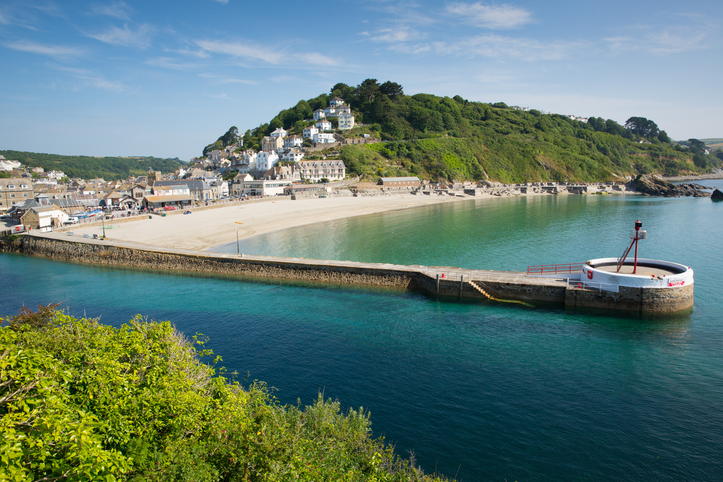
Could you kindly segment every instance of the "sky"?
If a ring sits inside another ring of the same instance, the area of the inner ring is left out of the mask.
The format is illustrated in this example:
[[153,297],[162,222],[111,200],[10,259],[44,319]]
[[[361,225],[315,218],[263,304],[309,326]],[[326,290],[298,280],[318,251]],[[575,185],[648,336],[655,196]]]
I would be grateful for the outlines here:
[[513,2],[342,0],[309,2],[229,0],[148,0],[144,1],[0,0],[0,149],[73,155],[177,157],[189,161],[234,125],[242,132],[268,122],[281,110],[327,92],[339,81],[355,87],[368,78],[399,83],[407,94],[426,93],[484,102],[500,102],[561,114],[612,119],[623,125],[632,116],[650,118],[674,140],[723,137],[723,61],[723,3],[719,0],[600,1],[529,0]]

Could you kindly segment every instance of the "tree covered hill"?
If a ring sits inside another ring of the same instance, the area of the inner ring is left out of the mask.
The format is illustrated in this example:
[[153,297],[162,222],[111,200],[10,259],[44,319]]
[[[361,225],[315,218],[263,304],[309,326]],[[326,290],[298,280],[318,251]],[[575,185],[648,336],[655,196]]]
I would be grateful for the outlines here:
[[[505,182],[578,180],[593,181],[622,179],[637,174],[656,173],[666,175],[701,172],[723,165],[722,157],[698,152],[675,143],[651,120],[641,117],[631,117],[623,126],[612,120],[593,117],[584,122],[561,115],[509,107],[503,103],[472,102],[459,97],[441,97],[428,94],[405,95],[402,86],[393,82],[378,83],[376,79],[367,79],[355,88],[339,82],[326,94],[300,101],[293,107],[282,111],[268,123],[243,134],[244,148],[259,149],[262,138],[280,126],[294,134],[301,135],[303,128],[314,123],[310,120],[314,110],[328,106],[331,99],[338,96],[350,105],[358,127],[344,132],[345,136],[359,136],[366,133],[385,141],[378,144],[348,145],[341,148],[340,156],[346,163],[348,172],[372,179],[379,176],[416,175],[425,180],[471,180],[488,179]],[[212,146],[231,145],[225,141],[238,131],[233,128]]]
[[139,176],[146,175],[150,169],[166,173],[175,171],[181,166],[186,164],[177,158],[171,159],[164,159],[152,157],[101,157],[75,156],[39,153],[7,150],[0,150],[0,154],[9,160],[16,160],[29,167],[41,167],[46,171],[58,170],[63,172],[70,178],[80,178],[85,179],[102,178],[108,181],[125,179],[131,176]]

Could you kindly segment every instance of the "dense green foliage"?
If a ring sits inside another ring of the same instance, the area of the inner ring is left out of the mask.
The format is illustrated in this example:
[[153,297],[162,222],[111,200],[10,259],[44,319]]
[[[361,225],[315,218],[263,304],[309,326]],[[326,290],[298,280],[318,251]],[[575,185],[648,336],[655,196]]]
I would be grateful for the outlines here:
[[146,322],[139,316],[117,329],[91,320],[73,318],[51,307],[41,307],[38,312],[23,310],[20,315],[5,320],[0,332],[0,477],[0,481],[50,480],[267,481],[307,480],[324,481],[429,481],[442,479],[426,476],[408,462],[397,457],[381,439],[371,439],[369,415],[361,409],[341,413],[339,402],[325,401],[321,396],[311,407],[280,406],[262,384],[256,383],[244,389],[199,361],[199,356],[211,355],[197,336],[191,344],[175,331],[169,322]]
[[142,176],[147,174],[150,169],[166,173],[173,172],[184,164],[178,158],[170,159],[165,159],[150,157],[105,157],[73,156],[27,152],[8,150],[4,151],[0,150],[0,154],[7,159],[20,161],[23,165],[31,167],[41,167],[46,171],[63,171],[68,177],[85,179],[102,178],[106,180],[121,180],[126,179],[130,176]]
[[272,121],[244,134],[245,147],[259,150],[262,138],[278,126],[300,135],[315,109],[326,107],[333,97],[341,97],[349,104],[359,126],[348,134],[370,133],[387,142],[383,145],[345,146],[340,150],[350,175],[358,174],[371,179],[380,176],[416,175],[423,179],[475,180],[490,179],[504,182],[577,180],[584,181],[621,180],[632,175],[654,173],[669,175],[700,172],[723,164],[718,156],[708,155],[703,159],[676,144],[651,120],[641,117],[631,117],[623,126],[612,120],[593,117],[584,123],[561,115],[513,109],[501,102],[492,104],[468,101],[459,96],[452,98],[425,94],[405,95],[402,86],[393,82],[378,83],[376,79],[368,79],[355,87],[340,83],[331,88],[330,93],[297,103],[295,107],[281,111]]
[[236,146],[240,138],[237,126],[232,126],[225,134],[218,138],[216,142],[207,145],[204,149],[202,154],[204,158],[208,152],[215,150],[221,150],[228,146]]

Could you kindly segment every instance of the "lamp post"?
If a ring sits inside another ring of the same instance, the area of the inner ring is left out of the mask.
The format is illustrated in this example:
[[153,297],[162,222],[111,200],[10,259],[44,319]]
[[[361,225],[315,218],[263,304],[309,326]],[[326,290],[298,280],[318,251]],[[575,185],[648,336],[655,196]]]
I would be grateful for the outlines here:
[[241,254],[240,253],[239,239],[238,234],[238,229],[234,229],[235,233],[236,231],[237,245],[237,255]]
[[102,224],[103,238],[104,240],[106,236],[105,229],[104,220],[105,216],[105,212],[104,211],[101,213],[102,219]]

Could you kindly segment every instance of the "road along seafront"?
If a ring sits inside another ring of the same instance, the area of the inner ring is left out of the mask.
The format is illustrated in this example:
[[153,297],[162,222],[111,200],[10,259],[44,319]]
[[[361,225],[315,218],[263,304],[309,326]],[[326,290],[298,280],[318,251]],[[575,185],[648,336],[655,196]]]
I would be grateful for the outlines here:
[[543,276],[520,272],[469,270],[454,267],[402,265],[262,256],[221,254],[174,248],[161,248],[113,240],[80,237],[66,233],[33,233],[5,243],[4,250],[68,262],[183,273],[201,273],[248,280],[271,279],[355,286],[376,286],[407,290],[418,290],[430,295],[452,299],[524,304],[547,303],[574,308],[590,308],[644,314],[674,313],[690,309],[693,304],[692,270],[669,266],[670,276],[663,282],[645,283],[649,275],[623,275],[633,280],[602,283],[588,279],[591,267]]

